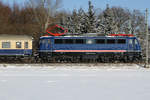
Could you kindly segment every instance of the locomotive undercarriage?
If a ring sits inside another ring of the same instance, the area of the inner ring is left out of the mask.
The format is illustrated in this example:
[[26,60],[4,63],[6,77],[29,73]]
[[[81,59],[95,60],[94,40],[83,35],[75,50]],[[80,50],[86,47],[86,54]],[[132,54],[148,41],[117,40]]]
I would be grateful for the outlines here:
[[133,52],[117,53],[112,53],[114,52],[106,53],[93,53],[89,52],[83,53],[67,52],[56,53],[48,52],[41,52],[39,56],[38,53],[36,56],[35,54],[32,56],[0,56],[0,63],[99,63],[97,62],[104,63],[109,63],[124,62],[128,63],[129,62],[138,62],[142,60],[142,57],[140,52]]
[[53,62],[51,63],[60,62],[66,62],[73,63],[77,63],[81,62],[80,63],[84,62],[86,63],[90,63],[94,62],[92,63],[98,62],[107,63],[122,62],[137,62],[141,60],[142,58],[141,53],[139,52],[133,52],[117,53],[112,53],[114,52],[107,53],[109,52],[105,53],[93,53],[89,52],[88,54],[88,52],[84,53],[79,53],[71,52],[71,53],[66,52],[56,53],[47,52],[45,53],[40,53],[40,55],[41,61],[39,62]]

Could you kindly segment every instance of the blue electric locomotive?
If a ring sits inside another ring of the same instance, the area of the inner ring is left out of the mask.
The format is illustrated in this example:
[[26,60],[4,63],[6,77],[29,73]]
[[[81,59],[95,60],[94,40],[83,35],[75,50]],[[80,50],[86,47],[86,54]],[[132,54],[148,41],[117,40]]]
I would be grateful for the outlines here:
[[58,37],[48,36],[44,36],[40,38],[39,49],[39,55],[42,60],[45,61],[45,60],[50,61],[67,61],[76,62],[83,61],[87,61],[91,60],[104,62],[111,61],[119,60],[126,61],[130,61],[137,60],[141,59],[141,48],[139,42],[137,38],[133,36],[108,36],[90,37],[85,37],[87,36],[79,37],[67,36],[61,37],[63,36]]

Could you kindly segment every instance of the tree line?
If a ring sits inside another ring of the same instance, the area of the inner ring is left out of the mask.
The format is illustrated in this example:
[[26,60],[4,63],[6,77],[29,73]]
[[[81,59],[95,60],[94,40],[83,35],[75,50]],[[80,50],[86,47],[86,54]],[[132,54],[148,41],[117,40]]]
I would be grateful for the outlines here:
[[97,35],[103,35],[123,33],[128,34],[133,34],[139,37],[140,41],[143,45],[141,46],[144,46],[145,26],[145,17],[142,11],[136,10],[130,10],[125,8],[119,7],[111,7],[110,8],[108,4],[104,10],[100,10],[96,9],[90,0],[88,3],[88,9],[86,10],[82,9],[84,8],[76,9],[75,9],[71,12],[63,10],[61,10],[61,0],[29,0],[29,1],[25,3],[25,6],[21,8],[19,5],[15,4],[11,7],[8,5],[4,4],[0,1],[0,34],[24,34],[33,36],[38,42],[38,38],[45,33],[46,33],[46,29],[51,26],[57,24],[63,27],[69,31],[67,32],[71,34],[82,35],[88,33],[97,33]]

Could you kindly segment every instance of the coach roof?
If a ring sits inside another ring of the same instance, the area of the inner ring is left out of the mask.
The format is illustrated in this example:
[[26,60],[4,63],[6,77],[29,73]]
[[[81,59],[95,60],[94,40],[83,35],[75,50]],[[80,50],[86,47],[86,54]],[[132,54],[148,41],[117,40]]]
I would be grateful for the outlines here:
[[13,35],[5,34],[1,34],[0,36],[0,40],[32,40],[32,36],[24,35]]

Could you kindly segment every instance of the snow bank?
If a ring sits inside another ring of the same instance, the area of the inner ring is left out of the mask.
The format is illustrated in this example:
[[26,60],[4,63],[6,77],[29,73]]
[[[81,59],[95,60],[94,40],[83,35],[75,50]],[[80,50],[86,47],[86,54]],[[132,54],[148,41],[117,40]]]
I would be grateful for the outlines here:
[[104,64],[90,64],[92,63],[86,64],[74,64],[70,63],[64,64],[60,64],[56,63],[58,64],[0,64],[0,70],[6,70],[4,69],[15,70],[19,69],[21,70],[26,69],[24,70],[30,69],[35,70],[33,69],[38,70],[100,70],[104,69],[109,70],[124,70],[122,69],[129,70],[129,69],[134,70],[135,68],[135,70],[139,69],[137,70],[141,69],[139,70],[145,70],[142,66],[144,65],[132,64],[106,64],[108,63]]

